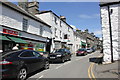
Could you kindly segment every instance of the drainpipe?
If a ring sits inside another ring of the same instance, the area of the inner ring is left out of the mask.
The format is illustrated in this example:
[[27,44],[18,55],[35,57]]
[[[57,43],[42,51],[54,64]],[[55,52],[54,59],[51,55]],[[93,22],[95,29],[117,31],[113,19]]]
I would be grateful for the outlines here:
[[111,55],[111,62],[113,63],[114,62],[113,57],[113,50],[112,37],[112,30],[111,23],[111,19],[110,14],[113,12],[110,11],[110,7],[108,5],[108,13],[109,21],[109,25],[110,37],[110,43]]

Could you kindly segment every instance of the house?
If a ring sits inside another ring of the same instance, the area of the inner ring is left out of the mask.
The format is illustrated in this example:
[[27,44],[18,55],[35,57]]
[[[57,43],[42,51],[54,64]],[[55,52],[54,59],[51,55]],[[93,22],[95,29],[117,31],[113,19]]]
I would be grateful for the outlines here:
[[120,49],[119,51],[120,47],[119,41],[120,35],[120,27],[119,29],[120,22],[119,24],[120,16],[119,17],[120,10],[119,12],[120,8],[120,0],[115,0],[114,2],[114,0],[111,2],[109,2],[106,0],[106,2],[100,2],[101,18],[102,29],[103,37],[103,55],[104,53],[103,61],[106,63],[110,63],[116,60],[119,60],[120,58]]
[[0,14],[0,16],[2,19],[2,21],[0,23],[0,41],[2,41],[0,49],[2,51],[7,51],[12,49],[12,48],[15,44],[19,44],[20,48],[23,49],[30,49],[42,52],[45,52],[46,50],[46,46],[48,42],[49,44],[49,40],[52,36],[50,35],[52,34],[51,31],[51,26],[46,23],[39,18],[35,16],[29,12],[25,10],[19,6],[16,5],[10,2],[1,2],[0,6],[2,10],[2,14]]
[[74,45],[75,51],[76,51],[81,48],[86,48],[86,37],[82,34],[83,32],[82,31],[77,29],[77,30],[74,31]]
[[51,11],[42,11],[35,15],[45,22],[51,26],[53,27],[51,27],[52,35],[52,43],[51,47],[52,45],[51,50],[52,51],[55,49],[63,48],[64,47],[68,47],[72,53],[73,52],[74,52],[73,46],[74,42],[74,38],[73,40],[74,35],[73,28],[66,22],[66,18],[64,16],[60,16],[56,15],[53,11],[49,10]]

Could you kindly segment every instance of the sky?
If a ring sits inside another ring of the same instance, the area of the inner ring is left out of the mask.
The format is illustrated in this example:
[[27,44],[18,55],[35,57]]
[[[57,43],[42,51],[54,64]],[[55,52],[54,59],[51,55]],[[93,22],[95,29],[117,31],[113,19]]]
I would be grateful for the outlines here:
[[74,27],[74,26],[78,29],[82,30],[83,32],[86,29],[88,29],[90,33],[93,32],[96,36],[101,38],[102,36],[101,28],[100,19],[100,11],[99,2],[39,2],[39,10],[42,11],[51,10],[56,14],[59,16],[62,15],[60,16],[65,16],[66,18],[66,22],[70,25]]
[[97,37],[101,37],[101,31],[100,16],[100,11],[99,2],[40,2],[39,5],[40,8],[39,9],[40,11],[47,10],[51,10],[56,14],[59,16],[61,15],[66,17],[66,20],[69,25],[75,26],[79,29],[85,31],[83,30],[88,29],[90,33],[93,32],[94,32]]

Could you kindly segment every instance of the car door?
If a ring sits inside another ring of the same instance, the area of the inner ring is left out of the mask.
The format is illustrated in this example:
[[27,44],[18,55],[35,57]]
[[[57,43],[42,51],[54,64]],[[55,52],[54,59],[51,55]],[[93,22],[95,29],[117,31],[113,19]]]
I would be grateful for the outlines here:
[[44,59],[45,59],[41,54],[35,51],[33,51],[34,56],[35,54],[36,60],[36,65],[37,69],[43,68],[43,67],[45,63]]
[[36,57],[33,53],[33,51],[25,51],[23,52],[21,53],[23,54],[20,54],[21,61],[23,61],[23,64],[26,65],[29,71],[30,72],[32,72],[38,69],[36,68],[39,66],[36,66],[38,62],[38,61]]

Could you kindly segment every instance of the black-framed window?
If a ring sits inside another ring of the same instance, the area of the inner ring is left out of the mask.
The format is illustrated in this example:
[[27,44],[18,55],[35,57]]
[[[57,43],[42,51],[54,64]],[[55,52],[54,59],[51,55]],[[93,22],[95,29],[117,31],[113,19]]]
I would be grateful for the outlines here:
[[40,35],[44,34],[43,33],[43,27],[44,26],[40,25]]
[[54,21],[56,25],[57,23],[57,17],[54,17]]
[[27,31],[28,27],[28,20],[24,18],[23,19],[23,31]]

